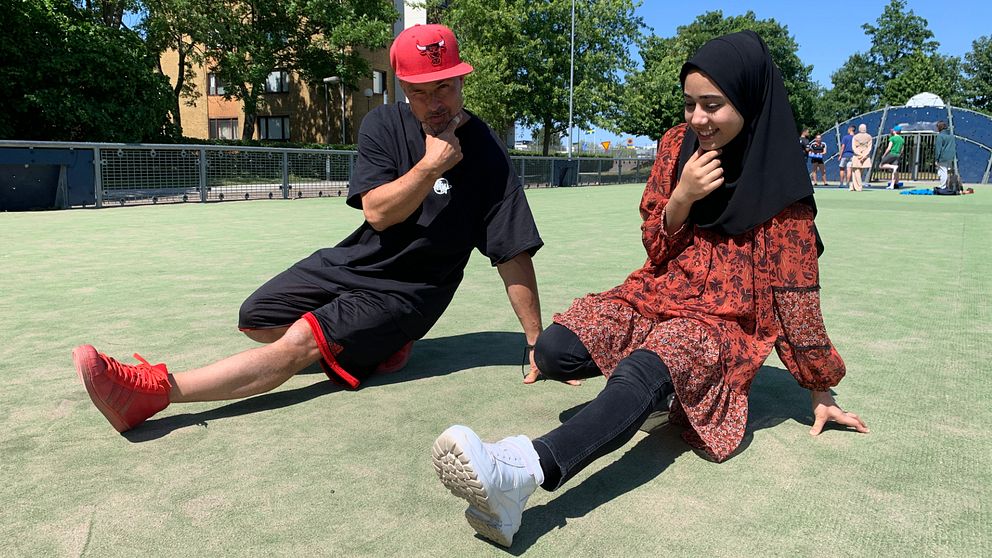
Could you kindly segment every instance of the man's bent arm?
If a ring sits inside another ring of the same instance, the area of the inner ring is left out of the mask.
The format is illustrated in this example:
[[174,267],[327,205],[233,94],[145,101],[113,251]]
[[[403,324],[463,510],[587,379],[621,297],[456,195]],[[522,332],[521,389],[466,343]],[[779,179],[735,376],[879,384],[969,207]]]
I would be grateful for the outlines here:
[[379,186],[361,194],[363,212],[366,219],[375,230],[382,231],[391,226],[404,221],[420,206],[433,187],[435,181],[462,159],[460,143],[453,131],[467,120],[467,115],[462,112],[453,118],[446,129],[436,134],[425,127],[425,156],[404,175],[393,181]]
[[433,168],[421,160],[407,173],[395,180],[372,189],[361,194],[363,212],[366,219],[375,230],[381,231],[408,218],[422,203],[443,171]]

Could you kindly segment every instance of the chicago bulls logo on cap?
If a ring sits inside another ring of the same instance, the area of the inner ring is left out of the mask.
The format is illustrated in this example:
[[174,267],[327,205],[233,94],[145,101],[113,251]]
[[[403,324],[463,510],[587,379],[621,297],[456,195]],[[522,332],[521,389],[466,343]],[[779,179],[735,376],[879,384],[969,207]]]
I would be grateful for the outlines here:
[[422,56],[428,56],[432,65],[436,66],[440,66],[442,62],[441,58],[441,54],[445,52],[445,42],[443,39],[435,43],[427,45],[416,44],[418,50]]

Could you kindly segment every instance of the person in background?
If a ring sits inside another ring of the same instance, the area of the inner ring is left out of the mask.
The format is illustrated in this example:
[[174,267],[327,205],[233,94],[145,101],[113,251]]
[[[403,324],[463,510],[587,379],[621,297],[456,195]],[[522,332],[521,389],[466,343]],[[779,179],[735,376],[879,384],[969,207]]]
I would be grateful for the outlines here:
[[[951,172],[953,172],[953,165],[956,158],[956,141],[945,121],[937,121],[936,126],[938,133],[935,139],[935,158],[938,174],[939,183],[936,189],[948,190],[949,178]],[[957,191],[957,187],[952,189]]]
[[899,161],[905,139],[901,134],[901,125],[895,125],[892,129],[891,134],[889,138],[887,147],[880,161],[879,168],[893,171],[891,179],[886,189],[897,189],[899,186],[899,172],[898,174]]
[[823,186],[827,185],[824,159],[827,148],[826,144],[822,140],[822,136],[818,133],[809,145],[809,157],[812,169],[810,176],[812,184],[816,185],[816,177],[818,173],[821,177]]
[[873,145],[873,137],[867,133],[867,126],[861,123],[858,127],[858,133],[853,136],[852,141],[852,148],[853,154],[850,166],[850,190],[855,191],[863,191],[863,175],[866,169],[870,169],[872,162],[871,157]]
[[849,186],[849,190],[855,190],[851,184],[851,163],[854,155],[853,146],[853,138],[855,131],[854,125],[847,127],[847,133],[842,137],[838,147],[839,158],[838,163],[840,183],[840,187]]
[[808,163],[809,153],[809,146],[810,142],[809,135],[810,131],[808,128],[804,128],[800,133],[799,142],[803,159],[805,161]]

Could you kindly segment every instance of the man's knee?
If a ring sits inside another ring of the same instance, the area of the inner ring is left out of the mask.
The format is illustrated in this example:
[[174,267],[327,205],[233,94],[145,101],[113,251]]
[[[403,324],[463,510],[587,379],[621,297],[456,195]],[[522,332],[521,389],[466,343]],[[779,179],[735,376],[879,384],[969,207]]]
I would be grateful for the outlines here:
[[315,361],[321,357],[319,344],[311,326],[307,320],[301,318],[287,328],[283,329],[284,333],[277,339],[278,343],[282,348],[291,352],[300,358],[310,362]]
[[287,320],[284,324],[273,324],[273,316],[264,312],[265,304],[258,299],[258,291],[249,296],[241,305],[238,319],[239,329],[249,338],[260,343],[272,343],[280,339],[286,332],[292,324],[292,319]]
[[289,328],[288,326],[286,327],[259,329],[243,329],[242,332],[248,337],[254,341],[261,343],[272,343],[282,338]]

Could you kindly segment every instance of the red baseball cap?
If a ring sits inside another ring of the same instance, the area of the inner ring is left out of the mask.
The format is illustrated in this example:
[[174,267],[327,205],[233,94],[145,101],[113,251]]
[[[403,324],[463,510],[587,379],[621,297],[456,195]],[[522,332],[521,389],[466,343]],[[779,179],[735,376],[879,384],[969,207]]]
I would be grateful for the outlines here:
[[442,80],[465,75],[473,71],[473,67],[460,59],[457,40],[453,32],[446,26],[437,24],[418,25],[406,29],[395,38],[390,49],[390,61],[398,79],[410,83],[423,83]]

